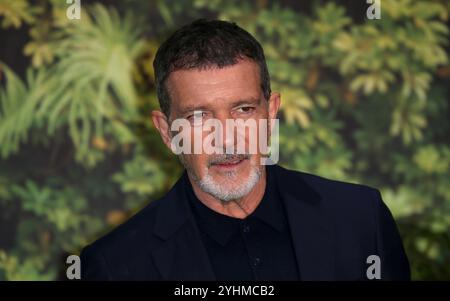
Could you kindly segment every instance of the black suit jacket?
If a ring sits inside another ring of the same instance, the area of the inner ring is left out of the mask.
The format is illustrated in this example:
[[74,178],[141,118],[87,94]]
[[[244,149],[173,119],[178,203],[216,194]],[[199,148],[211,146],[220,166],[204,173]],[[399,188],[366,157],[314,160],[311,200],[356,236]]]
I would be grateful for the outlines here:
[[[266,167],[271,169],[275,176],[280,193],[286,209],[301,278],[303,280],[367,280],[366,272],[369,265],[366,261],[369,255],[379,255],[381,262],[381,280],[409,280],[410,276],[409,266],[396,225],[391,214],[381,198],[379,191],[368,186],[346,183],[327,179],[306,173],[293,171],[275,165]],[[185,170],[183,175],[167,194],[162,198],[152,202],[129,220],[99,240],[83,249],[81,256],[82,279],[87,280],[216,280],[186,198],[184,186],[190,184]]]

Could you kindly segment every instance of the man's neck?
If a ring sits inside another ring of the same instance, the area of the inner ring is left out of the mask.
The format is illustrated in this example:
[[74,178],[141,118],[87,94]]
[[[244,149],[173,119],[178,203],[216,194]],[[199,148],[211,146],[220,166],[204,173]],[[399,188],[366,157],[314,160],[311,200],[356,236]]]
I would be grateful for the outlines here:
[[205,205],[211,209],[221,214],[242,219],[253,212],[257,207],[263,198],[266,186],[266,170],[263,169],[259,180],[249,193],[241,198],[229,201],[222,201],[203,191],[188,173],[188,177],[197,198]]

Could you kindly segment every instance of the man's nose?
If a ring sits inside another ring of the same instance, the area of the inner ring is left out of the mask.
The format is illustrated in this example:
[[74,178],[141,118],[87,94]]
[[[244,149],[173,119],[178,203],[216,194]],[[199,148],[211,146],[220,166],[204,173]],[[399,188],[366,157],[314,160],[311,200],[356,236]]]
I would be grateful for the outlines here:
[[223,113],[216,115],[216,119],[221,123],[222,135],[221,140],[220,138],[216,147],[223,150],[223,153],[234,153],[236,149],[234,149],[236,141],[236,132],[233,123],[234,120],[231,114],[227,113]]

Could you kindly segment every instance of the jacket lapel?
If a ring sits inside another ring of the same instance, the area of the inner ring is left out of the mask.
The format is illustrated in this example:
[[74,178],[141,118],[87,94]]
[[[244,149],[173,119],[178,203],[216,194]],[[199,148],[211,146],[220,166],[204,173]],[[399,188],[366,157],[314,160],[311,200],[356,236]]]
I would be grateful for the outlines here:
[[163,240],[162,245],[151,253],[157,268],[162,276],[163,280],[216,280],[208,257],[207,252],[202,243],[199,231],[194,220],[186,198],[184,185],[189,185],[186,172],[185,170],[182,176],[161,202],[155,222],[154,233]]
[[322,207],[321,196],[310,186],[302,179],[299,173],[287,170],[279,166],[273,166],[278,184],[280,194],[284,202],[287,214],[301,278],[301,280],[333,280],[335,275],[334,264],[334,246],[333,239],[335,238],[331,221],[327,216],[326,210]]

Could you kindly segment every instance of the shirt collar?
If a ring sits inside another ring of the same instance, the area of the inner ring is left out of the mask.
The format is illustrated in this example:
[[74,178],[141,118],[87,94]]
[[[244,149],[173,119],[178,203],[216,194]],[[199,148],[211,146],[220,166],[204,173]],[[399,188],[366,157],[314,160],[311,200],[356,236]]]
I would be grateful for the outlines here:
[[205,232],[222,246],[226,245],[231,238],[239,229],[241,224],[251,219],[256,218],[267,224],[279,232],[283,229],[285,219],[280,197],[277,190],[276,183],[271,166],[266,166],[266,190],[260,203],[257,207],[249,216],[244,219],[235,218],[217,212],[204,205],[196,196],[189,180],[186,174],[186,190],[188,198],[193,210],[194,216],[199,225],[200,229]]

